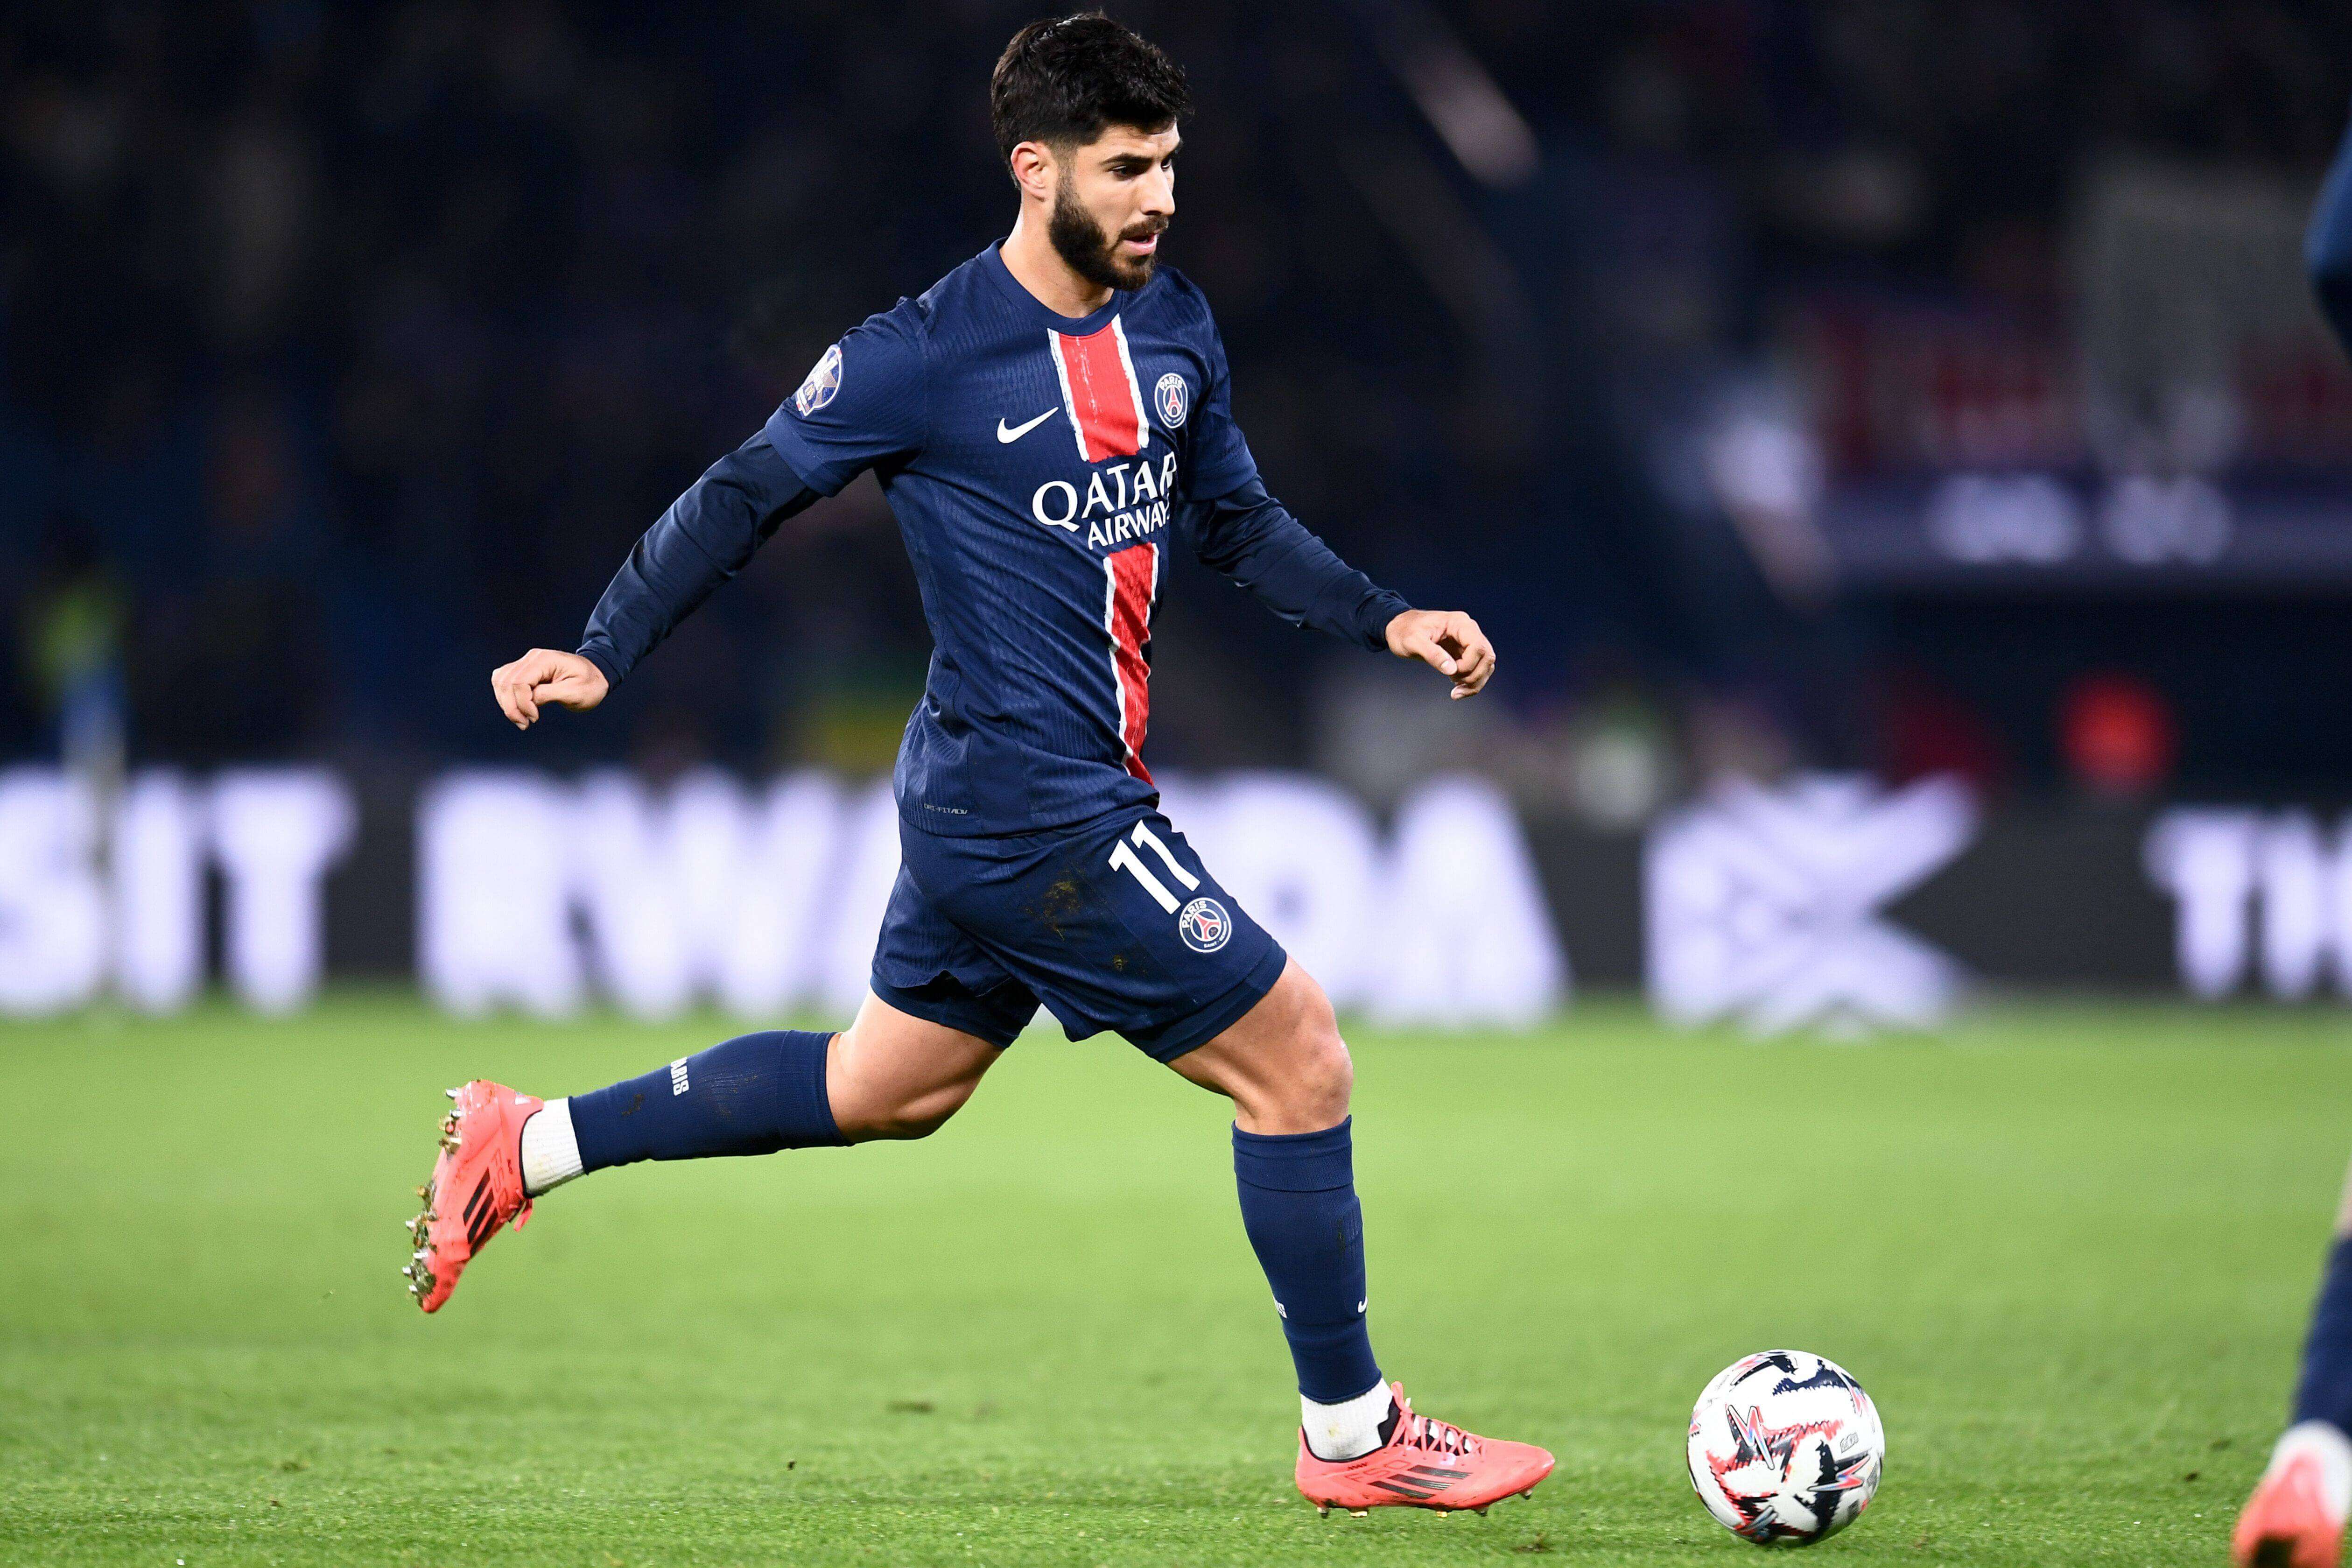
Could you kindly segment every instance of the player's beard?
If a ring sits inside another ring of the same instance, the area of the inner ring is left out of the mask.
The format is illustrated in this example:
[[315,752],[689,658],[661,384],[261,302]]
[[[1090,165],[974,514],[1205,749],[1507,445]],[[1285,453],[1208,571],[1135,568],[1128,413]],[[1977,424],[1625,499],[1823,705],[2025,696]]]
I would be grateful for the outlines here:
[[1123,239],[1162,233],[1168,226],[1167,218],[1146,219],[1118,235],[1108,234],[1077,200],[1071,180],[1066,175],[1058,185],[1047,237],[1065,263],[1080,277],[1100,288],[1129,290],[1139,289],[1152,277],[1157,253],[1131,261],[1117,250]]

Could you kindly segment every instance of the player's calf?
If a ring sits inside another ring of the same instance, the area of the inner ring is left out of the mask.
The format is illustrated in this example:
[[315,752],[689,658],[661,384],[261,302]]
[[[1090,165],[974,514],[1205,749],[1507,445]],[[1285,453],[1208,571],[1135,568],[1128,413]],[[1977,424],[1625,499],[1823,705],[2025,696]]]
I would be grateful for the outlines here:
[[1361,1513],[1372,1507],[1406,1504],[1443,1510],[1476,1510],[1529,1489],[1551,1469],[1551,1456],[1538,1447],[1480,1438],[1415,1415],[1377,1366],[1366,1321],[1370,1303],[1360,1204],[1353,1185],[1351,1096],[1354,1070],[1326,994],[1297,963],[1288,963],[1276,984],[1243,1018],[1204,1045],[1169,1062],[1177,1072],[1234,1099],[1237,1111],[1233,1139],[1238,1195],[1245,1231],[1268,1280],[1297,1376],[1302,1412],[1297,1479],[1309,1500]]
[[1244,1229],[1270,1284],[1298,1378],[1304,1434],[1320,1461],[1352,1461],[1382,1446],[1398,1420],[1371,1348],[1365,1318],[1369,1307],[1360,1207],[1352,1184],[1352,1125],[1347,1112],[1354,1073],[1325,993],[1293,963],[1258,1004],[1231,1028],[1169,1064],[1188,1079],[1230,1096],[1237,1108],[1233,1137],[1235,1176]]
[[583,1173],[637,1162],[766,1154],[788,1149],[845,1143],[834,1117],[827,1089],[827,1063],[835,1036],[803,1031],[767,1031],[740,1037],[565,1102]]

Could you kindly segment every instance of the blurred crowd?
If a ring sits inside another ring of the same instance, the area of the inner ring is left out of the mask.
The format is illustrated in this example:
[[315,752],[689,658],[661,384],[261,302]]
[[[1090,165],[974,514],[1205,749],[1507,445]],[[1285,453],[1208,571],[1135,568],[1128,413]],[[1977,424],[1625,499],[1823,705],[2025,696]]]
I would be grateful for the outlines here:
[[[1386,671],[1283,629],[1213,580],[1178,583],[1163,613],[1153,704],[1155,766],[1318,762],[1371,789],[1465,741],[1521,788],[1622,822],[1715,771],[1955,767],[1995,786],[2352,782],[2352,745],[2278,722],[2295,699],[2352,689],[2333,601],[2174,607],[1856,598],[1771,521],[1776,496],[1877,457],[1829,431],[1788,455],[1737,416],[1791,396],[1789,367],[1834,323],[1891,301],[2043,336],[2072,332],[2070,237],[2086,171],[2117,156],[2228,164],[2307,192],[2342,133],[2352,82],[2352,18],[2331,4],[1867,0],[1166,2],[1112,6],[1187,63],[1198,94],[1168,257],[1208,289],[1233,355],[1238,412],[1274,490],[1353,561],[1417,600],[1477,612],[1507,652],[1483,719],[1400,701]],[[593,722],[549,725],[520,751],[488,699],[488,668],[531,645],[569,647],[627,544],[708,462],[748,435],[842,329],[926,285],[1003,231],[1013,206],[985,123],[986,70],[1030,7],[988,1],[760,0],[734,5],[24,0],[0,18],[0,605],[14,633],[0,689],[0,759],[111,744],[135,763],[321,756],[392,765],[456,759],[875,765],[887,756],[929,651],[910,577],[871,481],[798,519]],[[1746,486],[1703,482],[1718,437],[1745,453]],[[2243,654],[2234,673],[2188,656],[2182,628]],[[2303,690],[2253,696],[2255,669],[2305,669]]]

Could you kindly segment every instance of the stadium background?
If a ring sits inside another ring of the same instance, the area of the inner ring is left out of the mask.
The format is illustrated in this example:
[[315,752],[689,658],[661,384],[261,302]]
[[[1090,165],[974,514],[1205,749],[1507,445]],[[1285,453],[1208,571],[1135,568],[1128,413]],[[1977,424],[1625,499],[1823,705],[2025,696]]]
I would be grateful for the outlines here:
[[[2260,911],[2335,875],[2330,809],[2352,774],[2352,654],[2337,628],[2352,580],[2352,382],[2297,281],[2298,231],[2352,92],[2345,19],[2323,6],[1362,4],[1142,9],[1198,81],[1175,257],[1218,301],[1245,426],[1277,490],[1348,556],[1419,602],[1470,605],[1510,658],[1490,702],[1418,703],[1407,675],[1286,630],[1213,580],[1180,581],[1159,626],[1151,761],[1162,771],[1308,770],[1383,814],[1420,779],[1474,763],[1517,807],[1578,977],[1623,987],[1657,965],[1641,889],[1643,831],[1723,780],[1957,779],[1983,816],[1950,875],[1916,889],[1934,948],[1989,981],[2310,990],[2337,949],[2331,915],[2260,968]],[[909,574],[871,481],[796,521],[596,718],[516,739],[482,699],[482,671],[528,645],[567,646],[627,543],[712,456],[740,440],[844,325],[922,287],[1001,227],[1003,196],[975,88],[1011,16],[992,6],[286,5],[16,7],[8,20],[0,568],[15,632],[0,695],[0,755],[94,777],[293,762],[331,766],[361,807],[325,886],[330,971],[416,970],[415,798],[451,765],[628,766],[658,787],[707,763],[750,780],[811,766],[853,781],[885,769],[928,651]],[[2238,950],[2187,958],[2189,895],[2153,828],[2167,800],[2242,808],[2207,845],[2204,908],[2240,903]],[[2287,883],[2263,880],[2283,823]]]
[[[2208,1562],[2278,1416],[2344,1138],[2339,999],[2351,989],[2352,375],[2312,310],[2296,247],[2352,101],[2352,19],[2326,4],[1365,1],[1116,5],[1189,66],[1197,95],[1169,258],[1206,287],[1234,358],[1236,409],[1276,494],[1376,579],[1480,616],[1505,662],[1476,704],[1284,627],[1186,561],[1158,624],[1150,761],[1188,792],[1220,872],[1338,984],[1388,1152],[1364,1154],[1384,1332],[1462,1415],[1555,1442],[1564,1481],[1492,1536],[1308,1535],[1280,1513],[1280,1351],[1232,1226],[1212,1117],[1088,1047],[1030,1040],[947,1137],[855,1169],[636,1172],[484,1266],[475,1316],[420,1325],[393,1292],[391,1228],[436,1089],[474,1071],[576,1089],[732,1032],[710,1009],[838,1018],[870,929],[874,797],[928,653],[910,573],[871,481],[798,518],[597,714],[508,731],[483,676],[530,645],[569,647],[628,542],[856,320],[925,286],[1005,226],[980,84],[1023,9],[1001,5],[12,5],[0,21],[0,1058],[50,1106],[0,1157],[15,1284],[0,1297],[0,1544],[29,1559],[423,1560],[870,1555],[874,1561],[1418,1561],[1534,1550],[1680,1563],[1721,1548],[1673,1468],[1680,1411],[1717,1364],[1783,1338],[1846,1360],[1887,1410],[1897,1479],[1848,1547],[1931,1561]],[[700,888],[677,811],[691,795],[773,857],[800,843],[789,973],[718,942],[755,878]],[[1175,1303],[1145,1358],[1201,1397],[1168,1427],[1129,1408],[1133,1325]],[[439,1390],[494,1361],[495,1420]],[[625,1394],[578,1387],[580,1357],[635,1365]],[[1444,1205],[1412,1184],[1429,1158],[1460,1159]],[[817,819],[781,812],[771,780],[822,794]],[[436,838],[453,787],[482,810]],[[94,1080],[108,1112],[54,1111]]]

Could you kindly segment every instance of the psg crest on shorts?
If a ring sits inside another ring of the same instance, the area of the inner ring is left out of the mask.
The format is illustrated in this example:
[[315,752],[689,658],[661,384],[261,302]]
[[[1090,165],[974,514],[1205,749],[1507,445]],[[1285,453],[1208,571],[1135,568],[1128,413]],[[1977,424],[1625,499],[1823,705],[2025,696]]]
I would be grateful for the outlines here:
[[842,376],[843,356],[838,343],[828,348],[793,395],[793,402],[797,414],[804,417],[829,404],[839,390]]
[[1164,426],[1171,430],[1181,426],[1188,414],[1188,392],[1186,383],[1179,374],[1171,372],[1160,377],[1155,386],[1154,400],[1158,414]]
[[1230,938],[1233,924],[1223,906],[1213,898],[1195,898],[1182,909],[1178,917],[1179,933],[1187,945],[1202,953],[1212,953],[1221,949]]

